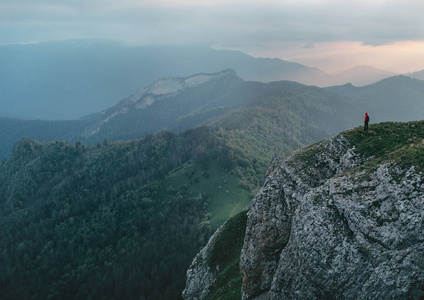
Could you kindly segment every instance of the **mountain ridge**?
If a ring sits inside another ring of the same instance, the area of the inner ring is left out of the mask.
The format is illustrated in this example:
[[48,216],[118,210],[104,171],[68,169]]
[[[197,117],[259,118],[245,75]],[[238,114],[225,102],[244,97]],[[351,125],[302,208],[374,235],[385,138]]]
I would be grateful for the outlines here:
[[0,63],[3,67],[0,71],[0,96],[3,100],[0,104],[0,111],[5,115],[17,118],[50,120],[65,119],[77,119],[86,115],[104,110],[115,104],[120,99],[125,99],[128,94],[161,78],[189,76],[198,73],[214,73],[228,68],[233,69],[245,80],[268,82],[283,80],[289,80],[322,87],[340,84],[337,78],[318,69],[276,58],[256,58],[239,51],[221,50],[205,47],[128,47],[112,41],[80,40],[21,45],[8,45],[0,46]]
[[421,120],[424,112],[424,103],[422,100],[424,96],[424,81],[412,78],[402,75],[398,75],[392,77],[386,78],[374,84],[361,87],[356,87],[349,85],[338,86],[325,88],[327,90],[342,96],[346,99],[350,99],[356,105],[360,106],[364,112],[366,111],[370,114],[372,122],[399,121],[410,121]]
[[[0,95],[4,100],[0,105],[0,111],[18,118],[31,119],[76,119],[85,115],[103,110],[116,103],[117,99],[124,99],[130,91],[136,90],[141,86],[146,86],[161,78],[176,77],[183,77],[202,72],[213,73],[229,68],[234,69],[246,80],[274,80],[289,79],[292,73],[300,69],[304,72],[312,69],[296,63],[257,59],[241,52],[214,49],[206,47],[127,47],[111,41],[73,40],[69,41],[19,45],[10,45],[0,46],[0,63],[3,67],[0,73]],[[38,98],[37,104],[29,100]]]
[[406,76],[417,79],[422,80],[424,80],[424,70],[420,71],[414,72],[413,73],[409,73],[405,74]]
[[116,105],[102,112],[99,117],[97,122],[85,130],[83,136],[88,138],[98,133],[103,125],[120,114],[125,114],[131,111],[140,111],[145,109],[157,101],[165,101],[166,99],[177,95],[179,91],[196,87],[213,80],[220,80],[221,78],[230,77],[237,79],[239,78],[233,70],[228,69],[215,73],[202,73],[180,78],[173,77],[160,79],[145,88],[141,88],[132,95],[121,101]]
[[[158,97],[165,101],[159,102],[145,107],[144,115],[140,115],[141,110],[136,108],[127,95],[121,102],[103,111],[103,115],[99,114],[94,114],[77,121],[36,121],[1,118],[4,130],[0,135],[1,142],[0,157],[4,158],[9,155],[14,143],[22,136],[27,136],[44,141],[51,139],[65,139],[72,142],[80,142],[92,144],[106,140],[110,141],[136,139],[159,130],[170,130],[174,132],[180,132],[196,126],[210,125],[241,105],[261,95],[266,96],[276,90],[286,90],[295,93],[301,92],[306,99],[310,99],[314,93],[318,97],[322,97],[320,88],[289,81],[280,81],[265,83],[243,80],[236,74],[229,71],[220,74],[227,74],[227,79],[213,86],[213,80],[201,87],[194,87],[180,90],[178,97],[167,97],[166,95],[146,96],[146,100]],[[334,117],[352,116],[360,123],[365,110],[371,115],[371,122],[396,121],[408,121],[420,119],[424,112],[423,102],[421,100],[424,96],[423,81],[398,75],[364,87],[356,87],[350,84],[325,88],[322,90],[329,92],[325,97],[334,99],[334,94],[341,98],[340,103],[350,102],[349,110],[344,109],[340,112],[334,112]],[[133,96],[138,92],[143,93],[150,85],[135,89]],[[287,103],[288,108],[299,105],[292,101]],[[49,136],[39,131],[48,128]],[[199,73],[209,76],[219,73]],[[180,76],[169,80],[181,80]],[[340,127],[339,132],[349,127]],[[184,78],[192,78],[193,74]],[[145,125],[149,119],[151,124]],[[64,125],[68,124],[65,132]],[[54,126],[58,126],[55,133]],[[140,102],[140,106],[146,105]],[[166,101],[170,103],[165,105]]]
[[356,66],[345,71],[332,75],[334,79],[331,81],[332,85],[335,85],[349,83],[353,84],[355,86],[363,86],[375,83],[384,79],[390,77],[398,75],[398,74],[391,72],[378,69],[374,67],[365,65]]

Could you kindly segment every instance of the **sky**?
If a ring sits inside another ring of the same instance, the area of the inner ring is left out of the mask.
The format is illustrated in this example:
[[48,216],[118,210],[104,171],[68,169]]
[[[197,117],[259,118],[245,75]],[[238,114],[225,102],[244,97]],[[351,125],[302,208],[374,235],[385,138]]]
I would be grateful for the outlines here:
[[51,0],[0,0],[0,45],[30,43],[57,40],[95,38],[115,40],[128,45],[146,46],[151,45],[195,45],[208,46],[218,49],[238,50],[255,57],[270,57],[297,62],[331,73],[339,72],[358,65],[368,65],[396,73],[404,73],[424,70],[424,0],[204,0]]

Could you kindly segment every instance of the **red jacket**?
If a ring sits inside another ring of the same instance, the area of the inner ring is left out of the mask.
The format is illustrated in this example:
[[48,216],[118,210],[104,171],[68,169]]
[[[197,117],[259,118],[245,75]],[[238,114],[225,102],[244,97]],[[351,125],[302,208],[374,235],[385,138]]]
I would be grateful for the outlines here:
[[369,121],[369,117],[367,113],[365,115],[364,123],[368,122]]

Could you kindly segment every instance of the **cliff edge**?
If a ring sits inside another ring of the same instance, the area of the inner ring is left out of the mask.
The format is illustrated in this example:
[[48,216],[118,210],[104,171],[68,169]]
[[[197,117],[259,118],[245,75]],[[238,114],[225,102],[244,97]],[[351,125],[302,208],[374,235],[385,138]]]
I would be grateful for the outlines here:
[[[324,141],[286,154],[275,160],[270,167],[263,187],[249,205],[244,240],[240,254],[241,299],[397,299],[401,298],[418,299],[424,297],[424,179],[424,122],[384,123],[373,125],[366,134],[361,128],[356,128]],[[219,266],[216,267],[204,289],[204,293],[193,295],[186,291],[184,295],[185,299],[202,299],[219,287],[213,276],[219,276]],[[192,269],[187,286],[193,283],[197,273]],[[199,261],[194,260],[197,270],[205,270]]]

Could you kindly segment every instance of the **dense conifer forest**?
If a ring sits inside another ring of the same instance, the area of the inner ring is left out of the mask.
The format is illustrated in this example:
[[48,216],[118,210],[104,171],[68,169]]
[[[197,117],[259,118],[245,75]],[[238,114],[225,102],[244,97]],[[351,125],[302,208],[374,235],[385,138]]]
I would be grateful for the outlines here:
[[188,188],[167,191],[169,196],[158,199],[161,189],[160,178],[172,169],[189,161],[207,172],[208,160],[212,157],[224,167],[233,163],[210,128],[200,128],[178,137],[170,133],[152,135],[138,141],[115,143],[104,142],[92,147],[60,141],[43,144],[27,139],[21,140],[16,146],[10,160],[1,167],[0,183],[1,227],[1,299],[67,299],[108,298],[133,299],[145,296],[155,299],[178,299],[185,283],[184,272],[194,255],[210,236],[212,228],[205,213],[206,195],[190,193]]

